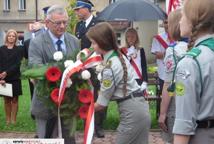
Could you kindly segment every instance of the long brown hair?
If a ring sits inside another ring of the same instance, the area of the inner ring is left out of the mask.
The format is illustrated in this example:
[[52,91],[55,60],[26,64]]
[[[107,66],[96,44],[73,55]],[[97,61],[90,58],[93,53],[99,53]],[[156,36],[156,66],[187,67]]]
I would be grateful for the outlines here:
[[107,51],[114,50],[118,53],[119,57],[120,60],[123,68],[124,73],[123,76],[124,83],[123,90],[124,96],[126,95],[127,91],[126,87],[127,85],[127,67],[124,59],[121,52],[120,51],[118,47],[117,42],[116,35],[111,25],[106,22],[101,22],[103,23],[98,23],[98,24],[90,28],[86,35],[89,39],[93,39],[99,46],[102,50]]
[[180,33],[180,29],[179,22],[181,18],[182,14],[181,16],[181,9],[177,9],[177,10],[170,12],[170,14],[168,16],[168,31],[170,38],[176,41],[180,40],[181,38]]
[[11,29],[9,29],[6,34],[4,44],[5,45],[7,46],[8,44],[8,37],[10,33],[14,33],[15,35],[15,43],[14,44],[15,46],[18,38],[18,35],[16,31],[17,30]]
[[139,48],[139,42],[140,44],[139,37],[137,31],[133,28],[128,28],[125,33],[125,35],[126,47],[130,47],[128,43],[127,36],[129,33],[134,34],[136,36],[136,40],[134,46],[137,48]]
[[210,33],[214,33],[214,0],[186,0],[186,1],[184,4],[184,13],[186,16],[190,21],[192,25],[192,34],[191,34],[189,43],[188,48],[190,49],[192,48],[199,33],[204,32]]

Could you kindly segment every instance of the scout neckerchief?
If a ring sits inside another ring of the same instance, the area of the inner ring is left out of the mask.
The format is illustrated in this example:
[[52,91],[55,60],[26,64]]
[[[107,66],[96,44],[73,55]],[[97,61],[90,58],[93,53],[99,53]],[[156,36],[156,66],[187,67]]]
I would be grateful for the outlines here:
[[[197,59],[196,58],[201,52],[200,48],[199,50],[198,47],[199,45],[203,45],[207,47],[214,52],[214,38],[210,38],[208,39],[207,39],[203,41],[196,45],[196,47],[194,47],[182,57],[177,61],[179,61],[185,57],[185,55],[187,55],[192,56],[192,57],[195,61],[198,66],[200,77],[201,88],[200,97],[202,96],[203,90],[203,83],[201,70],[200,65]],[[167,89],[168,92],[174,92],[175,90],[175,76],[177,65],[177,63],[173,72],[173,75],[172,80],[170,85]]]
[[107,58],[106,62],[108,62],[110,58],[115,57],[113,56],[118,56],[117,52],[114,50],[111,55]]
[[[143,77],[137,65],[134,61],[132,57],[131,56],[130,62],[137,74],[140,79],[143,80]],[[121,48],[122,53],[125,54],[126,58],[127,56],[127,48],[123,47],[125,48]]]

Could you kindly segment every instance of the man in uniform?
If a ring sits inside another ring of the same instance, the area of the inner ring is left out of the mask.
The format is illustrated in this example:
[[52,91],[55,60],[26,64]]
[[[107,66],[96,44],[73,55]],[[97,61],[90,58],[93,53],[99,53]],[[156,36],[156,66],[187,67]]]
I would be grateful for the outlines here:
[[[91,10],[94,5],[88,0],[78,0],[74,9],[75,13],[79,19],[80,21],[77,23],[75,31],[75,34],[80,41],[81,45],[81,49],[88,48],[90,48],[91,44],[90,40],[87,38],[86,34],[90,27],[94,26],[97,22],[96,18],[93,15]],[[102,127],[106,114],[106,110],[98,112],[95,113],[95,132],[97,137],[100,138],[104,137],[103,126]],[[99,82],[95,73],[93,69],[89,71],[93,73],[92,76],[92,81],[94,88],[94,92],[95,100],[97,99],[98,95],[99,86]]]
[[75,8],[74,9],[75,13],[80,21],[78,22],[76,26],[75,33],[76,37],[81,40],[81,49],[88,48],[91,46],[91,43],[85,34],[87,33],[88,29],[96,24],[97,22],[96,18],[93,16],[91,8],[92,9],[93,5],[94,6],[90,1],[86,0],[78,0]]

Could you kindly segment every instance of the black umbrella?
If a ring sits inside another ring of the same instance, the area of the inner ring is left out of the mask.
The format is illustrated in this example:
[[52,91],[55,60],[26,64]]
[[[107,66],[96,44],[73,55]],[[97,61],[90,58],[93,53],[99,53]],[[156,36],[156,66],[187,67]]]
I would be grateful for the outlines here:
[[111,21],[122,20],[134,21],[153,20],[166,19],[166,14],[161,8],[150,1],[148,0],[118,0],[117,2],[113,3],[108,6],[102,11],[98,14],[98,19],[101,20]]

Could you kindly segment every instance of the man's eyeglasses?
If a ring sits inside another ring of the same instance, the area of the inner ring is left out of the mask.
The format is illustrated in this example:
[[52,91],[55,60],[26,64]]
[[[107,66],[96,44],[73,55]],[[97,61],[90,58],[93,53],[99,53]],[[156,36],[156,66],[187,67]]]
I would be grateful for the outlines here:
[[65,27],[66,26],[68,25],[68,21],[54,21],[50,19],[48,20],[55,25],[57,27],[61,26],[62,23]]

